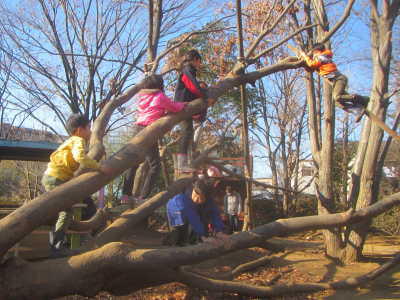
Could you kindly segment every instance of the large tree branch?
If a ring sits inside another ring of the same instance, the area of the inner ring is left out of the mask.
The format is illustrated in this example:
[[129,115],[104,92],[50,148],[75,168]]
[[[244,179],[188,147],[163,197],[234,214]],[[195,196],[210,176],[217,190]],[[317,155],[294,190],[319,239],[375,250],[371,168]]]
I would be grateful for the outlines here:
[[[94,123],[93,130],[90,143],[91,147],[89,154],[92,158],[99,159],[101,158],[104,152],[104,148],[102,142],[103,137],[108,123],[114,110],[128,101],[142,88],[142,82],[139,82],[124,93],[115,97],[107,103],[102,111]],[[255,81],[263,77],[273,73],[289,69],[300,68],[304,63],[298,60],[294,61],[290,58],[286,58],[273,65],[265,67],[256,71],[238,76],[238,75],[231,76],[219,82],[214,86],[209,88],[209,97],[216,99],[221,95],[230,89],[241,84]]]
[[157,271],[160,266],[150,264],[144,269],[137,263],[146,252],[142,250],[134,251],[131,245],[120,243],[112,243],[94,251],[69,258],[55,259],[34,263],[29,263],[17,261],[10,261],[1,266],[0,279],[0,292],[2,299],[51,299],[72,294],[78,294],[91,297],[102,291],[108,291],[116,295],[124,294],[147,287],[173,281],[175,276],[171,274],[169,269],[164,268],[162,272]]
[[[227,243],[216,246],[206,243],[198,245],[181,248],[150,250],[145,251],[141,260],[136,262],[143,267],[149,262],[155,265],[162,265],[168,268],[174,268],[183,265],[188,265],[197,263],[210,258],[241,249],[249,248],[263,244],[266,240],[276,236],[284,236],[295,233],[304,231],[330,228],[362,222],[378,215],[396,205],[400,205],[400,193],[396,193],[366,208],[356,211],[350,210],[346,212],[319,216],[300,217],[287,219],[281,219],[258,227],[251,231],[232,235]],[[173,254],[171,261],[165,258]]]
[[324,38],[320,41],[317,42],[321,43],[324,43],[328,41],[337,31],[342,26],[349,16],[352,9],[353,5],[355,2],[355,0],[349,0],[341,18],[339,20],[333,27],[330,31],[325,34]]
[[[186,247],[159,249],[142,249],[134,250],[130,245],[122,243],[111,243],[93,251],[66,259],[51,260],[25,264],[11,261],[3,265],[0,274],[0,294],[7,299],[36,299],[56,297],[76,293],[89,296],[93,296],[100,291],[108,291],[118,294],[127,293],[153,285],[175,281],[179,281],[207,289],[212,289],[216,286],[209,283],[222,284],[218,286],[225,291],[238,292],[239,286],[230,282],[210,281],[210,279],[195,275],[195,277],[180,276],[170,271],[180,266],[193,264],[240,249],[252,247],[257,245],[274,236],[281,236],[307,230],[324,229],[356,223],[375,216],[396,205],[400,204],[400,193],[396,193],[373,205],[355,212],[351,211],[337,214],[304,217],[278,220],[259,227],[249,232],[244,232],[231,236],[230,243],[218,246],[208,243]],[[351,287],[375,278],[399,262],[400,257],[396,256],[394,260],[384,265],[373,272],[363,276],[333,283],[305,285],[295,285],[295,287],[338,288]],[[253,295],[258,290],[250,286],[251,290],[240,290],[242,294]],[[285,289],[278,287],[261,291],[270,293]],[[163,272],[159,272],[159,266],[163,266]]]
[[107,212],[101,209],[99,211],[98,209],[96,213],[93,217],[86,221],[79,221],[73,220],[69,227],[69,229],[74,231],[83,232],[92,230],[96,230],[106,225],[108,216]]

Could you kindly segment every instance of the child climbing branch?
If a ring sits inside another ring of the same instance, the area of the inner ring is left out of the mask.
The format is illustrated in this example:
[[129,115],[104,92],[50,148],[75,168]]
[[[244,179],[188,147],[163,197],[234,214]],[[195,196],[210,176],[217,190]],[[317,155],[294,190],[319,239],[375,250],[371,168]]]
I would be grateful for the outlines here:
[[338,106],[347,112],[353,112],[354,109],[361,109],[358,113],[358,117],[356,118],[356,122],[360,121],[369,100],[369,98],[356,94],[349,94],[347,91],[348,78],[340,72],[338,70],[336,65],[333,61],[333,52],[329,49],[326,48],[324,44],[318,43],[313,46],[310,56],[304,52],[289,45],[288,47],[293,51],[294,51],[299,58],[304,60],[308,68],[309,68],[313,71],[317,71],[317,73],[331,84],[333,90],[332,93],[332,97],[336,104]]
[[[215,103],[215,99],[210,99],[207,95],[207,88],[205,84],[198,81],[197,78],[197,71],[201,68],[202,58],[197,50],[192,49],[185,54],[181,66],[178,80],[175,91],[174,100],[178,102],[190,102],[198,98],[207,99],[207,105],[210,106]],[[180,124],[183,132],[183,137],[180,142],[179,151],[177,155],[178,165],[178,171],[183,173],[194,171],[189,167],[188,158],[188,150],[189,146],[193,141],[194,130],[193,123],[194,120],[201,123],[206,119],[207,109],[204,109],[200,114],[192,116],[192,118],[185,120]]]

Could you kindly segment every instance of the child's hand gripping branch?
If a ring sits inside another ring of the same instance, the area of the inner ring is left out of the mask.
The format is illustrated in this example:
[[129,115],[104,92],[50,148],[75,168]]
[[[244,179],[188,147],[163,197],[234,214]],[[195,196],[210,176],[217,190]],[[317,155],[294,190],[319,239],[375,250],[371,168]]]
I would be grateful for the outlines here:
[[229,249],[230,248],[232,243],[230,239],[230,236],[222,232],[218,232],[214,237],[203,237],[201,238],[204,243],[208,243],[215,247],[225,246],[223,247]]
[[[205,99],[207,100],[207,106],[209,107],[214,105],[216,101],[216,99],[210,98]],[[204,90],[207,90],[208,86],[204,81],[200,81],[199,84],[200,88]]]

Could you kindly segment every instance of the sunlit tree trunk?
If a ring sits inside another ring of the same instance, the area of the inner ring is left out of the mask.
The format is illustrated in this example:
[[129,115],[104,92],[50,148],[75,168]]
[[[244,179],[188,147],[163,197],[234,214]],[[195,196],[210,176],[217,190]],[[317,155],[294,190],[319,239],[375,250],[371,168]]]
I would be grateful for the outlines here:
[[[373,66],[373,83],[370,98],[369,110],[385,122],[388,101],[385,97],[388,91],[390,66],[392,51],[392,29],[399,10],[399,1],[392,1],[386,0],[381,3],[382,7],[378,9],[378,4],[376,0],[371,0],[371,23],[370,27],[371,33],[371,46]],[[357,198],[356,207],[357,210],[368,206],[377,201],[377,190],[379,187],[379,176],[376,175],[382,171],[377,164],[382,143],[383,133],[381,129],[372,122],[369,136],[363,136],[363,141],[366,145],[365,157],[363,161],[360,183],[359,193]],[[346,249],[346,261],[351,262],[359,260],[362,256],[363,247],[370,225],[370,221],[366,221],[352,227]]]

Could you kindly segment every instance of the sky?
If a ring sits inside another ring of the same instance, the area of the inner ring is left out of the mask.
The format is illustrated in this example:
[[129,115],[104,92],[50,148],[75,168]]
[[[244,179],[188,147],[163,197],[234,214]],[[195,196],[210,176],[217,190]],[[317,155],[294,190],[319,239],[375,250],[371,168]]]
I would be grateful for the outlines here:
[[[357,1],[354,8],[358,15],[352,15],[347,21],[345,25],[333,38],[333,45],[334,57],[340,71],[349,77],[349,92],[355,92],[363,94],[368,94],[371,81],[372,73],[370,61],[369,36],[368,26],[365,20],[368,20],[368,16],[365,16],[364,8]],[[195,15],[198,10],[196,22],[191,22],[182,23],[180,29],[170,35],[170,39],[183,32],[186,32],[196,28],[210,20],[210,15],[214,16],[215,7],[222,1],[206,1],[205,5],[203,1],[193,1],[190,8]],[[265,159],[261,159],[256,157],[260,153],[260,148],[255,148],[253,153],[254,159],[254,178],[271,176]],[[26,127],[30,127],[38,129],[42,129],[43,126],[34,121],[28,120],[25,124]],[[52,118],[48,109],[44,109],[39,116],[43,118]],[[360,124],[353,132],[351,138],[353,140],[358,140]],[[54,127],[63,134],[65,134],[63,127],[54,119]],[[332,19],[341,15],[342,10],[330,12]],[[15,5],[15,1],[8,0],[3,2]]]

